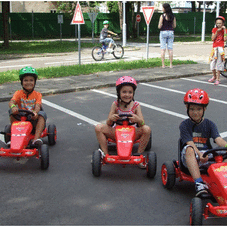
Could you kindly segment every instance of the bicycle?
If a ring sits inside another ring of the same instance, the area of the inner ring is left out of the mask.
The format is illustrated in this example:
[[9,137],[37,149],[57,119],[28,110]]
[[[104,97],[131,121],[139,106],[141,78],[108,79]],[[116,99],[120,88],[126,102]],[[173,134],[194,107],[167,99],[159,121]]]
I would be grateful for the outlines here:
[[117,59],[121,59],[123,57],[124,53],[124,49],[120,44],[116,44],[115,42],[111,45],[113,45],[113,52],[111,53],[106,51],[107,47],[108,49],[108,44],[104,42],[102,42],[102,47],[98,46],[95,46],[92,50],[92,56],[95,61],[101,61],[104,57],[104,55],[109,54],[113,54],[113,56]]

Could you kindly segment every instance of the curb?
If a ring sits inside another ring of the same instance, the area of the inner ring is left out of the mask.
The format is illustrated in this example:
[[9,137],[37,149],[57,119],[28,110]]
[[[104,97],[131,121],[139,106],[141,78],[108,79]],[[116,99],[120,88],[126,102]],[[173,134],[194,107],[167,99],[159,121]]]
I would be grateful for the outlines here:
[[[41,92],[43,97],[46,96],[58,94],[61,94],[75,92],[83,91],[87,90],[105,88],[109,87],[113,87],[115,86],[115,82],[111,82],[113,83],[108,83],[92,86],[86,86],[73,88],[67,89],[58,89],[53,91],[45,92]],[[192,76],[205,75],[210,74],[210,70],[206,72],[197,73],[181,75],[170,76],[166,76],[155,78],[150,78],[137,80],[138,83],[147,82],[158,81],[175,79],[179,78],[194,77]],[[9,96],[1,98],[0,97],[0,102],[10,101],[10,100],[12,97],[12,95],[9,95]]]

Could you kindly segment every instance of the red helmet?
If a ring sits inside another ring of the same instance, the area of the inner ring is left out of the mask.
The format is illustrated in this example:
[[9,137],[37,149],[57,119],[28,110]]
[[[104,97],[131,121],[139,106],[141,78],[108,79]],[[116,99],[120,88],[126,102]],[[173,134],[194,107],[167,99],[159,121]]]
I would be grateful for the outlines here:
[[185,94],[184,99],[184,103],[187,104],[194,104],[206,106],[209,104],[209,98],[207,92],[203,91],[202,89],[196,88],[191,90],[190,90]]
[[135,79],[129,76],[122,76],[124,77],[120,77],[116,82],[116,88],[118,91],[118,87],[119,88],[123,85],[131,85],[135,91],[137,87],[137,83]]
[[219,16],[217,17],[216,17],[215,21],[219,19],[220,19],[224,22],[225,22],[225,18],[223,16]]

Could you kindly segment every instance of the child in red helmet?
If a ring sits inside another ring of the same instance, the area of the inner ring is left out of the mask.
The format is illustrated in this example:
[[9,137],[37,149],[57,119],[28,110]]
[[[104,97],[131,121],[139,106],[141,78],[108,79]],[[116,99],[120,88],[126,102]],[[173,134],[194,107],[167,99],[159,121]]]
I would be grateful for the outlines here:
[[[150,137],[151,131],[150,127],[145,124],[141,109],[141,108],[138,102],[134,101],[134,96],[137,85],[135,79],[129,76],[123,76],[116,81],[116,85],[117,95],[118,99],[112,103],[112,104],[106,124],[98,124],[95,128],[97,138],[101,148],[100,151],[104,157],[108,153],[107,138],[111,138],[111,139],[115,140],[115,129],[113,125],[119,118],[119,114],[131,114],[130,122],[137,124],[136,129],[136,140],[140,139],[140,145],[139,143],[138,153],[143,153],[146,147]],[[143,166],[139,166],[142,168]]]
[[215,21],[216,27],[212,29],[212,35],[213,47],[210,58],[210,69],[211,69],[213,73],[213,77],[207,81],[212,82],[216,82],[213,84],[218,85],[220,82],[220,71],[223,71],[224,69],[225,54],[224,49],[224,43],[227,39],[227,31],[225,25],[224,27],[225,19],[225,18],[221,16],[218,16]]
[[207,186],[203,181],[201,177],[199,167],[205,165],[209,165],[208,157],[203,158],[203,154],[206,150],[211,149],[210,138],[212,138],[218,146],[223,147],[227,147],[227,142],[221,138],[216,125],[211,121],[207,119],[204,119],[204,114],[207,106],[209,102],[208,94],[204,91],[198,88],[187,91],[184,97],[184,102],[186,106],[189,118],[183,121],[180,125],[180,136],[181,142],[184,146],[182,150],[181,156],[181,160],[184,166],[188,168],[189,171],[195,182],[196,196],[199,196],[207,192]]

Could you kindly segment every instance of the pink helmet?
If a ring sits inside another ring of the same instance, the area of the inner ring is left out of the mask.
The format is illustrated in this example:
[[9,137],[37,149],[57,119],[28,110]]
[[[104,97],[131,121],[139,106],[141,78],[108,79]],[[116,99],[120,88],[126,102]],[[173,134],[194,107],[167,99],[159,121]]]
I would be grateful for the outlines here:
[[224,22],[225,22],[225,18],[223,16],[219,16],[217,17],[216,17],[215,21],[219,19],[220,19]]
[[122,85],[131,85],[135,91],[137,87],[137,83],[135,79],[129,76],[122,76],[124,77],[120,77],[116,82],[116,87],[117,91],[121,86],[122,88]]

